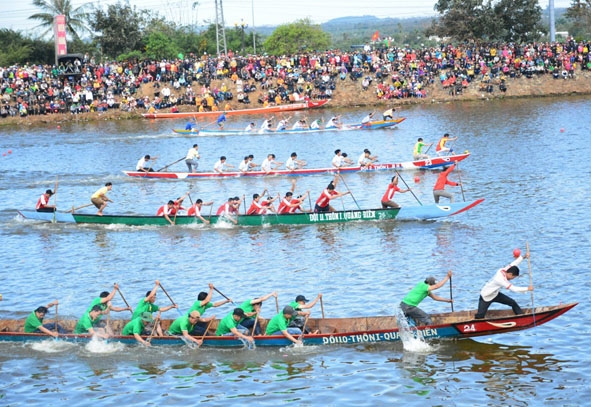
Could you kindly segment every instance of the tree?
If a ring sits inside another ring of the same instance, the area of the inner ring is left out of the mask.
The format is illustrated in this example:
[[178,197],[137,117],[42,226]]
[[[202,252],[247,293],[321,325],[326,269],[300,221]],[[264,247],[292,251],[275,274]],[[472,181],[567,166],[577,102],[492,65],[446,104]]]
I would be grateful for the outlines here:
[[79,32],[89,32],[86,23],[90,4],[84,4],[76,8],[72,4],[72,0],[32,0],[35,7],[41,8],[44,12],[31,15],[29,19],[41,21],[38,27],[47,29],[41,34],[42,38],[52,31],[53,27],[54,17],[58,15],[65,15],[67,33],[72,35],[73,38],[80,39]]
[[566,11],[564,15],[565,18],[572,23],[572,28],[569,30],[573,36],[581,38],[588,38],[591,34],[591,0],[572,0],[571,6]]
[[302,52],[328,49],[331,44],[331,39],[329,34],[323,31],[319,25],[313,25],[308,17],[295,22],[277,27],[264,43],[264,48],[268,53],[276,55],[292,54]]
[[163,59],[161,58],[170,59],[175,58],[179,52],[179,50],[175,43],[168,36],[163,33],[159,32],[152,32],[148,37],[147,42],[146,40],[145,55],[146,57],[152,59]]
[[449,37],[457,41],[485,40],[492,41],[528,41],[537,39],[543,31],[541,20],[542,11],[536,0],[500,0],[493,3],[492,0],[438,0],[435,6],[435,10],[440,13],[441,17],[433,22],[431,27],[426,31],[426,35],[436,35],[442,37]]
[[15,64],[48,64],[53,63],[54,57],[54,47],[52,42],[39,39],[32,39],[19,32],[7,29],[0,29],[0,44],[4,44],[0,49],[0,66],[9,66]]
[[143,50],[144,46],[143,40],[145,27],[148,23],[150,12],[145,10],[137,10],[135,6],[133,8],[126,4],[117,3],[113,5],[109,5],[106,11],[99,9],[95,10],[89,17],[89,20],[92,30],[96,32],[95,40],[99,45],[103,55],[112,58],[125,53],[136,50]]

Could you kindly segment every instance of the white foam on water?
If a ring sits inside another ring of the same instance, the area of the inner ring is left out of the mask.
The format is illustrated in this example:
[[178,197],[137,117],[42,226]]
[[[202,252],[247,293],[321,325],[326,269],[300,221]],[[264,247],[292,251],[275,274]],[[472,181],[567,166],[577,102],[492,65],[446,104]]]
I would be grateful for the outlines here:
[[102,354],[114,353],[121,351],[125,349],[125,345],[120,342],[109,342],[95,336],[94,336],[90,342],[86,344],[85,349],[91,353]]
[[405,351],[421,353],[430,353],[435,349],[430,344],[426,342],[422,335],[417,331],[415,327],[410,325],[407,319],[399,308],[397,308],[397,323],[399,330],[399,335]]
[[71,349],[76,346],[74,343],[64,341],[57,339],[58,340],[52,339],[48,339],[40,342],[36,342],[31,345],[32,350],[48,353],[58,353],[67,351]]

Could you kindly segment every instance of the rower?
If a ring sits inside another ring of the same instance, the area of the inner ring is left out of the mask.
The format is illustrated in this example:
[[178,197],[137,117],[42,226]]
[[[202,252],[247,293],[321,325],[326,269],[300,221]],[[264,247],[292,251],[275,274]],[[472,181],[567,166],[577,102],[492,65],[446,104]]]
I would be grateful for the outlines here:
[[[153,162],[157,160],[158,157],[152,157],[148,154],[139,159],[139,160],[136,165],[136,171],[141,172],[152,172],[154,171],[152,167],[154,163]],[[152,161],[152,163],[148,165],[146,164],[151,161]]]

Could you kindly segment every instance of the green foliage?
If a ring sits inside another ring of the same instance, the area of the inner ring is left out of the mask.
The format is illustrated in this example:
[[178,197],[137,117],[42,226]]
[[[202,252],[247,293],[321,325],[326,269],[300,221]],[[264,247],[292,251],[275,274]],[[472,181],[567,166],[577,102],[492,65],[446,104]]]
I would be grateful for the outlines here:
[[572,0],[571,6],[565,12],[564,16],[570,24],[569,31],[573,36],[580,38],[587,38],[591,37],[591,0]]
[[[90,15],[89,20],[91,27],[97,34],[95,38],[104,56],[108,58],[114,58],[115,56],[135,50],[143,50],[144,46],[143,40],[144,34],[144,30],[147,25],[146,10],[139,10],[126,4],[117,3],[113,5],[108,5],[106,12],[99,8]],[[148,11],[147,16],[150,15]]]
[[145,57],[152,59],[159,59],[164,58],[168,59],[175,58],[180,51],[180,50],[172,40],[168,36],[161,32],[152,32],[149,36],[146,42],[145,53]]
[[122,54],[117,57],[118,62],[119,61],[136,61],[141,60],[144,58],[144,54],[140,51],[139,50],[135,50],[128,53]]
[[541,24],[541,10],[537,0],[501,0],[494,3],[490,0],[439,0],[434,7],[441,15],[426,32],[427,35],[436,35],[440,37],[447,37],[459,42],[476,40],[499,41],[511,42],[516,41],[528,41],[537,40],[544,33]]
[[16,64],[54,64],[54,56],[53,43],[37,39],[32,39],[16,31],[8,29],[0,29],[0,44],[4,44],[0,49],[0,66],[4,66]]
[[42,34],[42,38],[51,32],[53,28],[54,17],[58,15],[64,15],[66,20],[67,34],[75,38],[80,38],[80,33],[89,32],[85,22],[88,17],[88,12],[91,6],[90,4],[83,4],[75,9],[71,0],[33,0],[33,5],[41,9],[42,12],[31,15],[29,19],[40,21],[39,27],[46,29]]
[[269,54],[280,55],[319,50],[324,50],[330,48],[331,42],[330,35],[322,30],[319,25],[313,25],[309,19],[303,19],[290,24],[282,25],[277,27],[270,37],[268,37],[264,43],[264,48]]

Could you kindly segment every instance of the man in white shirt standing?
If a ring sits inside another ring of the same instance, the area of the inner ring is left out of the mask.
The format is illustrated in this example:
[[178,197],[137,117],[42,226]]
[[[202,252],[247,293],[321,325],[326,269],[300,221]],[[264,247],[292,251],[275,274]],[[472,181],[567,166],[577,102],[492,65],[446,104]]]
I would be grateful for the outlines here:
[[518,287],[513,285],[510,281],[519,276],[520,272],[518,266],[524,258],[528,258],[530,253],[526,253],[525,256],[519,256],[511,263],[505,267],[498,270],[492,279],[485,284],[481,290],[479,300],[478,311],[475,318],[480,319],[484,318],[491,303],[495,302],[510,306],[512,307],[514,313],[517,315],[523,314],[522,310],[515,300],[499,291],[504,288],[514,292],[522,292],[533,291],[533,285],[526,287]]

